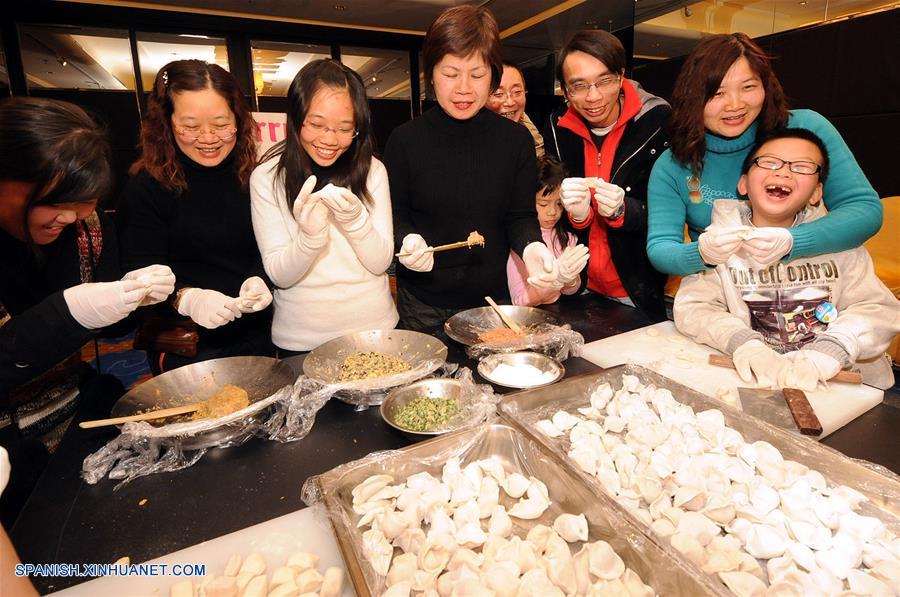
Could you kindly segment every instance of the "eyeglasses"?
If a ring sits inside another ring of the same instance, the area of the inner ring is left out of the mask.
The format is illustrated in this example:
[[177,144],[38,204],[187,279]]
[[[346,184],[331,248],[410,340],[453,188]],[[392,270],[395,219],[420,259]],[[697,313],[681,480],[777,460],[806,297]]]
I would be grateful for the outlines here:
[[337,137],[345,140],[355,138],[358,134],[358,130],[354,128],[330,128],[319,122],[310,122],[304,121],[302,126],[306,127],[313,131],[317,136],[321,136],[329,132],[334,132]]
[[187,127],[175,128],[175,133],[184,141],[190,143],[195,143],[204,135],[211,135],[223,142],[229,142],[236,136],[237,130],[236,126],[232,125],[224,125],[222,126],[215,126],[208,130],[203,130],[198,127]]
[[508,91],[496,91],[490,95],[493,100],[499,102],[503,102],[507,98],[514,100],[518,100],[522,98],[527,92],[521,89],[515,89]]
[[588,95],[592,87],[596,88],[598,92],[609,91],[619,83],[620,75],[610,75],[602,77],[593,83],[588,83],[580,81],[566,86],[568,94],[573,97],[580,97]]
[[797,174],[812,175],[819,173],[821,170],[821,165],[808,161],[788,161],[772,156],[763,156],[753,159],[753,164],[761,168],[773,171],[779,171],[783,166],[787,165],[790,171]]

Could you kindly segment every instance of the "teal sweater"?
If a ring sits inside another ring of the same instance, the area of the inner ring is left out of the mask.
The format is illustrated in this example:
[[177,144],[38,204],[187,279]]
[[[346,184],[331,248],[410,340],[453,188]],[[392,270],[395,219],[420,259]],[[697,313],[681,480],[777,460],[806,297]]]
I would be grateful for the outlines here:
[[[725,198],[738,198],[737,184],[743,162],[755,142],[757,127],[756,122],[737,138],[724,138],[707,134],[701,185],[702,200],[694,204],[689,198],[688,180],[691,176],[690,168],[679,164],[669,149],[656,161],[650,177],[648,195],[648,256],[655,268],[662,272],[677,275],[689,275],[708,268],[699,255],[697,237],[710,224],[713,200]],[[879,198],[857,163],[853,155],[833,125],[821,115],[811,110],[792,110],[787,126],[811,130],[823,140],[830,157],[830,169],[823,193],[825,204],[830,213],[826,217],[789,229],[793,237],[793,248],[786,260],[842,251],[859,246],[878,231],[882,222],[882,206]],[[692,242],[684,243],[684,226],[686,222]]]

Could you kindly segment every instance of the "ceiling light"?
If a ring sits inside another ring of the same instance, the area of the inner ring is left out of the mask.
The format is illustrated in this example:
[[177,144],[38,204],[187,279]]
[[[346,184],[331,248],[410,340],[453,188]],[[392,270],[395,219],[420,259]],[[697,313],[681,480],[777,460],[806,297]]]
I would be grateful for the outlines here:
[[342,4],[336,4],[333,6],[334,10],[341,12],[346,10],[346,6]]
[[808,5],[808,1],[806,0],[802,0],[799,2],[800,6],[804,6],[804,7]]
[[68,64],[67,60],[63,57],[58,55],[57,59],[58,63],[65,68]]
[[694,14],[688,6],[685,6],[683,10],[685,18],[686,17],[690,17]]

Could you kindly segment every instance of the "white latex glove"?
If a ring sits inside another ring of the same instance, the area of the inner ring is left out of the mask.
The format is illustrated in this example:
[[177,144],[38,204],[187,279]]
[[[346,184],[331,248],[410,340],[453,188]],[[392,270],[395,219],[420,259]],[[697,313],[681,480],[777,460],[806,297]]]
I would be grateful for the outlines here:
[[6,486],[10,477],[11,467],[6,449],[0,446],[0,493],[1,495]]
[[248,313],[260,311],[266,308],[272,301],[272,295],[264,281],[259,276],[254,276],[245,280],[241,286],[237,303],[242,313]]
[[136,280],[122,280],[117,282],[91,283],[86,283],[64,290],[63,295],[70,312],[74,318],[79,324],[88,329],[100,329],[113,324],[123,319],[138,307],[147,295],[150,289],[141,282]]
[[533,242],[526,246],[521,257],[526,267],[528,274],[527,282],[535,287],[540,288],[561,289],[563,284],[559,281],[559,271],[555,256],[543,242]]
[[579,275],[586,265],[589,257],[589,248],[583,245],[574,245],[566,248],[557,260],[558,272],[558,280],[564,286],[569,286],[579,279]]
[[785,354],[793,363],[782,379],[783,387],[797,388],[806,391],[814,391],[820,382],[826,382],[836,375],[842,368],[840,361],[829,355],[814,349],[804,349],[806,350],[795,351]]
[[762,266],[771,265],[778,262],[792,250],[793,238],[788,228],[772,227],[763,227],[754,229],[743,243],[743,250]]
[[200,326],[209,329],[214,329],[226,324],[240,317],[242,313],[235,299],[215,290],[195,288],[189,288],[183,292],[177,306],[177,311],[181,314],[189,317]]
[[316,176],[310,176],[303,185],[297,196],[292,209],[293,215],[299,226],[301,231],[306,237],[315,238],[327,236],[327,227],[329,210],[322,201],[319,193],[311,193],[316,183]]
[[163,301],[173,292],[176,278],[170,267],[163,265],[156,264],[128,272],[123,276],[122,280],[135,280],[141,282],[145,287],[149,288],[149,292],[145,298],[141,301],[140,306],[152,305]]
[[725,263],[743,244],[743,229],[734,227],[722,227],[711,225],[698,238],[699,251],[702,259],[706,264],[714,266]]
[[583,222],[589,217],[591,208],[591,194],[590,189],[584,178],[565,178],[561,184],[560,198],[564,208],[575,222]]
[[746,342],[736,349],[732,356],[736,371],[744,382],[752,383],[755,375],[759,387],[775,388],[780,387],[778,383],[786,369],[791,366],[792,361],[783,355],[766,346],[762,341],[754,339]]
[[356,222],[366,211],[362,202],[353,192],[348,189],[329,184],[317,193],[321,198],[322,203],[330,210],[336,222],[340,225],[344,226]]
[[409,255],[399,257],[399,262],[407,268],[413,271],[422,272],[427,272],[433,270],[434,260],[433,252],[424,252],[429,246],[421,235],[417,234],[409,234],[404,237],[400,252],[403,253],[409,253]]
[[595,185],[594,198],[600,215],[607,218],[611,218],[617,214],[621,215],[620,209],[624,209],[624,204],[625,190],[618,186],[598,179]]

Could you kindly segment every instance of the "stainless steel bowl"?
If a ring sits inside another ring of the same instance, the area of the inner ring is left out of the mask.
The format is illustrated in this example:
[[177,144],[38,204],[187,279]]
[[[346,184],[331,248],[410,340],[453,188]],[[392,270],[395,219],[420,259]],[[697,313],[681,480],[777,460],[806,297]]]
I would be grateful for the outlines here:
[[[321,383],[332,384],[341,382],[341,367],[348,356],[354,353],[374,351],[401,358],[415,368],[429,361],[434,363],[422,372],[422,376],[430,374],[445,362],[447,355],[447,348],[445,344],[432,336],[418,332],[403,330],[372,330],[349,335],[334,339],[321,345],[308,354],[303,363],[303,371],[306,376]],[[339,393],[335,396],[341,399],[343,395]]]
[[[233,384],[246,390],[251,403],[267,398],[284,386],[293,384],[296,378],[290,366],[281,361],[267,357],[243,356],[217,359],[196,363],[166,372],[135,387],[120,398],[111,410],[111,417],[126,416],[148,411],[194,403],[209,399],[221,390],[224,384]],[[196,449],[218,445],[227,441],[232,441],[245,431],[238,425],[213,429],[187,438],[183,442],[184,449]],[[164,419],[150,424],[162,424],[168,421]],[[262,417],[266,413],[257,413],[254,417]]]
[[[485,306],[466,310],[454,315],[445,322],[444,327],[445,331],[449,337],[467,346],[471,346],[480,343],[479,334],[498,327],[503,327],[504,323],[491,307]],[[560,321],[551,313],[537,308],[507,305],[499,305],[500,310],[514,321],[524,328],[542,324],[562,325]]]
[[[541,353],[524,352],[498,353],[490,355],[481,360],[478,365],[478,373],[485,379],[495,384],[507,387],[523,389],[546,386],[556,382],[563,377],[565,370],[563,366],[559,361]],[[537,383],[527,383],[523,379],[521,383],[496,378],[494,374],[496,367],[502,363],[514,367],[531,366],[543,372],[552,372],[552,377],[548,380]]]
[[[388,425],[415,439],[419,439],[423,437],[434,436],[454,430],[455,426],[432,431],[420,431],[407,428],[396,422],[395,417],[398,411],[410,402],[417,398],[424,397],[435,400],[461,400],[461,384],[458,380],[443,378],[429,378],[392,390],[382,403],[380,409],[381,416]],[[464,408],[465,404],[459,403],[460,411]]]

